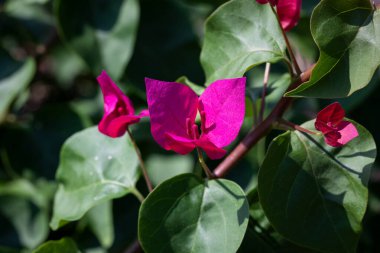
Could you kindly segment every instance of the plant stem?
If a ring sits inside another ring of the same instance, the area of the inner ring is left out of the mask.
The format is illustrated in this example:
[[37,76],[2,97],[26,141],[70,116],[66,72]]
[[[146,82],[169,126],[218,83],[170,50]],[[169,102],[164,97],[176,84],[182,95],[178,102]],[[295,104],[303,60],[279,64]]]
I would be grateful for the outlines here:
[[281,22],[278,15],[277,11],[275,10],[273,6],[271,6],[272,10],[275,14],[283,36],[289,53],[290,57],[297,75],[299,76],[302,72],[297,61],[295,57],[295,55],[292,48],[287,35],[281,24]]
[[153,189],[153,187],[148,175],[146,167],[141,155],[140,149],[138,147],[133,137],[129,128],[127,128],[127,132],[134,147],[136,151],[139,161],[141,170],[145,180],[147,187],[150,193]]
[[263,84],[262,94],[260,110],[259,119],[259,123],[261,123],[262,122],[264,117],[265,107],[266,91],[269,80],[269,77],[271,65],[270,63],[266,63],[265,71],[264,75]]
[[216,178],[212,171],[210,170],[204,160],[204,158],[201,150],[197,147],[198,159],[201,165],[201,166],[205,172],[205,173],[209,179],[211,179]]
[[298,130],[298,131],[310,134],[316,135],[320,134],[319,133],[309,130],[298,125],[281,118],[278,121],[278,122],[280,125],[284,125],[290,127],[292,129]]
[[145,198],[144,197],[141,193],[140,191],[139,191],[135,188],[134,187],[131,191],[131,193],[135,195],[138,200],[142,203],[143,202]]
[[[261,139],[271,130],[273,125],[277,120],[281,118],[283,114],[292,102],[293,98],[287,97],[283,97],[277,104],[269,116],[254,129],[252,129],[247,135],[235,148],[216,168],[214,171],[215,177],[221,177],[225,176],[242,157]],[[310,79],[311,73],[315,65],[313,65],[291,84],[287,90],[287,92],[297,87]]]

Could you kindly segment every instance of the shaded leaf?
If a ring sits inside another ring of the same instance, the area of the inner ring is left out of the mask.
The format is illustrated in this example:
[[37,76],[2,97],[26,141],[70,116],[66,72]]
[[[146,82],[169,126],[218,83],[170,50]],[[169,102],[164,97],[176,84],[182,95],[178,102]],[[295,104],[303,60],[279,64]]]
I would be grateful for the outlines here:
[[91,229],[98,239],[103,247],[108,248],[111,246],[114,240],[114,229],[113,222],[112,205],[112,201],[107,201],[94,207],[88,211],[87,216],[89,220],[89,225]]
[[55,0],[55,6],[56,14],[61,34],[72,49],[80,55],[94,73],[94,75],[98,75],[104,69],[109,73],[114,80],[120,79],[132,54],[136,37],[139,15],[139,5],[137,0],[117,0],[111,1],[97,0],[93,1],[87,0],[78,2],[74,0]]
[[[287,132],[273,140],[263,164],[259,172],[258,190],[261,204],[266,215],[274,228],[287,239],[302,246],[324,252],[356,252],[356,247],[361,231],[361,222],[366,210],[368,193],[367,185],[371,168],[376,156],[376,147],[371,135],[365,128],[355,123],[358,130],[359,136],[341,148],[335,148],[325,145],[323,135],[310,136],[297,131]],[[314,130],[314,120],[302,125],[306,128]]]
[[47,237],[49,232],[49,221],[50,203],[55,189],[55,185],[42,180],[35,182],[35,184],[24,179],[19,179],[6,183],[0,184],[0,211],[13,225],[17,231],[20,242],[25,247],[30,249],[34,248],[44,241]]
[[33,251],[33,253],[78,253],[80,252],[77,247],[75,243],[72,239],[68,238],[64,238],[58,241],[49,241],[45,243]]
[[187,173],[191,173],[195,164],[191,155],[181,156],[183,155],[164,155],[154,154],[149,157],[146,162],[149,177],[153,185],[156,186],[165,181],[177,175]]
[[311,21],[311,28],[313,37],[319,47],[320,53],[320,57],[311,75],[310,81],[287,93],[287,96],[299,96],[325,98],[330,98],[345,97],[350,95],[354,92],[368,85],[380,63],[380,11],[374,11],[370,0],[323,0],[316,8],[313,13]]
[[231,181],[222,179],[218,180],[205,181],[191,174],[184,174],[166,181],[158,186],[146,199],[143,203],[140,209],[139,222],[139,239],[146,253],[155,252],[206,252],[235,253],[242,241],[248,224],[248,205],[244,193],[238,185]]
[[2,50],[0,50],[0,65],[3,66],[0,70],[0,122],[3,120],[11,104],[20,93],[25,89],[32,79],[36,70],[35,62],[32,58],[28,58],[25,62],[18,62],[14,60],[6,53]]

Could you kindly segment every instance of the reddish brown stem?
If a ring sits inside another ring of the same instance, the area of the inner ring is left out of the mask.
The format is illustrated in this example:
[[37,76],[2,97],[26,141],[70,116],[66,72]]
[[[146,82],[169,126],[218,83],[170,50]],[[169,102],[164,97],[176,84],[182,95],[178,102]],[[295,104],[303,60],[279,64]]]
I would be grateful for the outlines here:
[[[278,103],[269,116],[263,121],[254,129],[250,131],[246,137],[242,140],[228,156],[218,165],[214,171],[215,176],[222,177],[226,175],[233,167],[258,141],[269,133],[273,125],[277,120],[281,118],[286,110],[292,102],[293,98],[287,97],[283,97]],[[300,75],[300,77],[293,82],[289,87],[287,91],[289,91],[297,87],[310,79],[311,73],[314,65]]]
[[140,168],[142,172],[144,178],[149,192],[153,191],[153,186],[150,180],[146,167],[141,154],[140,150],[137,145],[132,135],[131,131],[127,127],[127,132],[133,145],[137,155],[140,164]]
[[281,119],[278,120],[278,122],[280,125],[284,125],[285,126],[290,127],[290,129],[295,130],[306,133],[314,135],[317,135],[318,133],[307,129],[300,126],[291,122],[285,120],[281,118]]

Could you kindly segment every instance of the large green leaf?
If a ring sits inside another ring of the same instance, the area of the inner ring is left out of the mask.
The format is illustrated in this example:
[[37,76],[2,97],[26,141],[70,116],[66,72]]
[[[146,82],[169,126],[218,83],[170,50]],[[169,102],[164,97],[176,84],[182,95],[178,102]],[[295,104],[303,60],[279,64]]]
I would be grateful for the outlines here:
[[370,0],[323,0],[316,8],[312,15],[311,26],[312,34],[320,50],[320,57],[312,73],[310,81],[305,83],[294,90],[286,94],[289,96],[299,96],[327,98],[345,97],[366,86],[370,81],[375,71],[380,64],[380,11],[374,11]]
[[139,176],[137,155],[127,135],[117,139],[110,138],[100,133],[96,127],[92,127],[75,134],[66,141],[61,151],[60,162],[56,177],[61,183],[55,196],[53,216],[51,223],[51,228],[56,229],[62,225],[66,221],[78,220],[91,208],[107,200],[120,197],[130,192],[135,192],[135,184]]
[[0,65],[2,66],[0,69],[0,122],[4,119],[9,107],[14,100],[27,86],[30,82],[34,75],[36,69],[35,62],[32,58],[28,58],[25,62],[19,62],[14,60],[6,53],[0,49]]
[[63,238],[63,239],[56,241],[49,241],[45,243],[33,251],[33,253],[79,253],[79,251],[75,243],[72,239],[68,238]]
[[68,0],[55,0],[56,14],[61,34],[65,39],[68,45],[78,53],[88,65],[96,76],[104,69],[116,80],[121,77],[132,54],[136,37],[139,15],[139,6],[137,0],[115,0],[111,1],[97,0],[86,0],[82,1]]
[[201,62],[206,74],[208,84],[218,79],[240,77],[248,70],[257,65],[267,62],[276,62],[282,59],[287,59],[285,52],[286,46],[279,26],[275,15],[269,5],[262,5],[250,0],[233,0],[228,3],[223,5],[210,16],[206,23],[204,44],[202,49],[201,58]]
[[[359,136],[341,148],[334,148],[326,145],[322,136],[310,136],[297,131],[287,132],[274,139],[269,148],[267,155],[259,172],[258,190],[261,204],[266,215],[275,229],[287,239],[302,246],[325,252],[356,252],[356,247],[361,231],[361,222],[367,206],[368,191],[367,186],[371,168],[376,156],[376,146],[370,133],[360,125],[355,123],[358,130]],[[309,121],[303,127],[314,130],[313,121]]]
[[224,179],[218,180],[204,181],[192,174],[184,174],[166,181],[157,187],[147,198],[143,203],[140,210],[139,221],[139,239],[146,253],[157,252],[175,253],[196,252],[204,252],[235,253],[242,241],[247,227],[249,214],[248,205],[244,193],[240,187],[233,182]]

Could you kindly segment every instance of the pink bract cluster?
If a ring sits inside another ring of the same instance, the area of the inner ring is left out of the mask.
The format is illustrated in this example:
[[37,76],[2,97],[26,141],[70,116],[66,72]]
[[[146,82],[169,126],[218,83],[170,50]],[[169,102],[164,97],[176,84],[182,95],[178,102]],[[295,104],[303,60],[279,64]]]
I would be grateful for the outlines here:
[[[242,78],[218,80],[210,85],[203,93],[200,97],[191,89],[187,86],[176,82],[166,82],[145,78],[146,83],[148,106],[151,119],[151,131],[153,136],[157,143],[167,150],[172,150],[181,154],[187,154],[197,147],[202,148],[211,159],[220,159],[227,153],[223,148],[231,143],[237,136],[244,119],[245,109],[245,87],[246,79]],[[200,116],[200,131],[195,122],[198,112]]]
[[[122,136],[127,130],[130,125],[139,122],[141,118],[151,116],[151,132],[155,141],[165,149],[174,151],[180,154],[186,154],[197,148],[202,148],[211,159],[220,159],[227,153],[223,148],[231,143],[237,136],[244,120],[245,108],[245,94],[246,78],[225,79],[216,81],[206,88],[202,95],[198,96],[192,89],[182,83],[161,81],[148,78],[145,79],[147,94],[148,110],[143,110],[140,114],[136,115],[131,101],[116,85],[104,70],[97,79],[100,85],[104,99],[104,115],[98,126],[100,132],[113,138]],[[315,122],[315,128],[323,133],[326,144],[335,147],[340,147],[359,135],[356,128],[350,121],[344,121],[345,112],[339,103],[333,103],[319,112]],[[196,123],[196,116],[199,115],[200,127]]]
[[325,142],[329,145],[335,147],[339,147],[347,143],[359,135],[357,130],[355,126],[351,122],[343,120],[345,116],[345,112],[339,103],[336,102],[326,107],[318,113],[315,123],[315,128],[323,133],[325,138]]
[[273,6],[277,6],[277,12],[282,26],[285,31],[289,31],[290,30],[295,26],[296,26],[300,18],[300,14],[302,2],[302,0],[256,0],[257,2],[261,4],[265,4],[269,3]]

